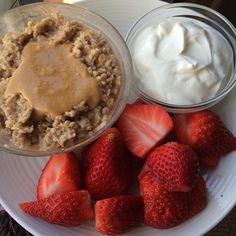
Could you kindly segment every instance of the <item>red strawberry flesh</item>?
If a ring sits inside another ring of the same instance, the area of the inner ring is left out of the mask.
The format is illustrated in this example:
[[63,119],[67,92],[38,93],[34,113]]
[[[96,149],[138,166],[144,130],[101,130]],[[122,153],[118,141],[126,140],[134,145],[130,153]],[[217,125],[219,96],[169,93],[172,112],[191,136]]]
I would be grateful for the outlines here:
[[55,194],[63,193],[71,191],[75,191],[80,189],[80,183],[81,179],[80,172],[80,165],[78,159],[74,153],[63,153],[61,154],[53,155],[49,160],[43,170],[38,183],[37,194],[37,199],[42,199]]
[[98,201],[95,206],[96,224],[96,228],[99,232],[110,235],[121,234],[126,232],[135,226],[143,222],[143,209],[144,211],[143,201],[142,197],[134,196],[118,196],[116,197],[110,198]]
[[149,155],[147,160],[149,169],[153,174],[168,191],[183,192],[187,192],[191,190],[194,186],[198,178],[199,174],[199,161],[197,156],[193,150],[187,145],[182,144],[175,142],[170,142],[157,148],[152,151]]
[[38,217],[45,221],[49,223],[62,225],[65,226],[77,226],[85,222],[94,218],[93,209],[90,200],[90,196],[88,191],[76,191],[60,194],[56,194],[46,198],[32,202],[28,202],[20,204],[21,209],[25,212],[33,216]]
[[207,199],[206,184],[204,178],[201,176],[200,176],[195,187],[192,191],[188,193],[189,207],[189,212],[188,216],[189,218],[197,214],[203,210],[206,207],[207,203]]
[[173,227],[183,222],[186,218],[188,214],[188,202],[187,193],[179,192],[168,192],[160,183],[149,171],[142,175],[140,181],[140,186],[144,201],[144,220],[145,224],[153,227],[162,229],[169,228]]
[[218,164],[220,157],[229,153],[236,150],[236,138],[232,134],[226,127],[222,122],[218,116],[208,109],[203,111],[186,114],[178,114],[174,116],[175,130],[175,136],[177,140],[182,143],[190,145],[196,152],[200,159],[201,164],[205,166],[210,168],[214,168]]
[[140,158],[144,158],[153,148],[155,146],[161,143],[164,138],[168,135],[173,128],[173,122],[171,118],[167,112],[161,107],[157,105],[148,104],[128,104],[125,109],[123,113],[118,120],[116,125],[122,134],[124,138],[126,144],[129,150],[136,156]]
[[133,178],[132,164],[131,159],[126,149],[124,144],[123,139],[119,131],[115,128],[110,128],[97,140],[94,143],[87,147],[87,149],[84,154],[85,158],[83,166],[84,172],[84,181],[86,189],[89,191],[93,199],[97,200],[106,198],[114,196],[126,194],[126,193],[132,182]]

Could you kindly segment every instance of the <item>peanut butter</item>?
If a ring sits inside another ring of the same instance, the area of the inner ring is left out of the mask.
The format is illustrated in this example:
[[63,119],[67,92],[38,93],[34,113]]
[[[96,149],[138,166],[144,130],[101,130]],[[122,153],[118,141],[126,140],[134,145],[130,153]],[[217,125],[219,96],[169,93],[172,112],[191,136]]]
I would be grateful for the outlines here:
[[71,110],[75,106],[84,100],[92,109],[96,107],[100,101],[101,97],[97,82],[87,71],[87,67],[72,55],[71,51],[71,46],[66,44],[60,45],[52,45],[46,41],[40,40],[36,42],[31,42],[26,45],[23,51],[23,56],[22,61],[19,66],[13,74],[4,94],[5,97],[13,96],[16,94],[21,94],[30,104],[34,109],[36,118],[40,118],[47,115],[53,118],[66,112]]

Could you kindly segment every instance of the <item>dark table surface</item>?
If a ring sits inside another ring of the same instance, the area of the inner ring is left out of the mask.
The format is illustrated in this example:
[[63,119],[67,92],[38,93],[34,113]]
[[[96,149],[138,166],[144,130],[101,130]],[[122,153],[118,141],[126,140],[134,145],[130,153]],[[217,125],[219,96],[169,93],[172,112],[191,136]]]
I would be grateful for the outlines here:
[[19,0],[20,5],[22,5],[30,3],[40,2],[40,0]]

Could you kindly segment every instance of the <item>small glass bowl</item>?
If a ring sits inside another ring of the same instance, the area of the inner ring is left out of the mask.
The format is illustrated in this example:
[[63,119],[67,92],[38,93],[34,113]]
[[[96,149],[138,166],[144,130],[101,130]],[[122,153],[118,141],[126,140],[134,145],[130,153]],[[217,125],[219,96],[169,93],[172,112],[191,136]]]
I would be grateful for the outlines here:
[[111,127],[121,114],[127,102],[128,97],[133,76],[132,62],[128,48],[122,37],[119,33],[110,23],[100,16],[92,12],[85,8],[70,4],[60,3],[35,3],[13,9],[0,14],[0,36],[10,32],[18,32],[23,30],[27,25],[28,21],[37,22],[53,13],[61,13],[67,20],[77,20],[94,29],[101,32],[107,39],[111,45],[120,65],[123,79],[122,81],[121,88],[112,111],[109,115],[107,122],[104,126],[100,127],[89,136],[71,145],[64,148],[59,147],[45,151],[38,150],[34,148],[22,149],[13,144],[8,136],[0,135],[0,149],[15,154],[25,156],[46,156],[62,152],[67,152],[75,149],[79,149],[90,143],[99,137],[107,128]]
[[231,75],[227,77],[223,88],[212,98],[203,102],[195,104],[187,105],[177,105],[158,100],[151,97],[140,88],[135,78],[139,76],[137,71],[134,66],[134,78],[132,86],[133,91],[139,100],[149,103],[158,104],[166,108],[167,111],[174,113],[186,113],[198,111],[208,108],[212,106],[222,100],[231,90],[235,86],[236,80],[236,38],[236,31],[233,25],[224,16],[217,12],[207,7],[196,4],[186,3],[178,3],[174,4],[168,4],[161,7],[155,9],[149,12],[139,19],[132,27],[128,33],[126,37],[126,41],[129,48],[132,56],[134,49],[134,43],[137,37],[145,28],[150,26],[155,25],[170,18],[175,18],[182,17],[192,19],[196,21],[202,22],[212,27],[218,31],[228,42],[232,50],[233,56],[233,67]]

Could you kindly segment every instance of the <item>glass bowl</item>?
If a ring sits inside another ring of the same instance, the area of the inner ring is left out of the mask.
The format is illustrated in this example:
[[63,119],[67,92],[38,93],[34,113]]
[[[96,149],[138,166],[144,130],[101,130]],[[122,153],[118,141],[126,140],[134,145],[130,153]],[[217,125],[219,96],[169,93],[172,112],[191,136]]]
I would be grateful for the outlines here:
[[175,113],[186,113],[198,111],[208,108],[219,102],[221,100],[228,94],[235,85],[236,81],[236,63],[235,59],[236,53],[236,31],[234,27],[224,16],[217,12],[207,7],[196,4],[186,3],[178,3],[174,4],[169,4],[155,9],[149,12],[139,19],[132,27],[128,33],[126,37],[126,41],[132,55],[134,51],[134,44],[137,37],[145,28],[151,26],[156,25],[161,22],[167,19],[172,18],[176,19],[180,17],[185,18],[204,23],[218,31],[228,42],[231,48],[233,56],[232,62],[232,73],[225,78],[224,84],[214,97],[210,99],[203,102],[189,105],[177,105],[173,104],[163,101],[152,98],[149,94],[145,93],[138,84],[137,79],[140,75],[134,65],[134,78],[132,86],[133,92],[139,100],[148,103],[158,104],[166,108],[167,111]]
[[99,137],[107,128],[112,126],[122,112],[126,104],[130,90],[131,82],[133,76],[132,63],[129,51],[124,40],[117,30],[107,21],[103,18],[85,8],[74,5],[59,3],[35,3],[13,9],[0,14],[0,35],[3,35],[9,32],[18,32],[24,29],[28,22],[29,21],[37,22],[53,13],[59,12],[64,15],[65,18],[69,20],[77,20],[102,33],[107,39],[111,45],[114,53],[118,59],[121,69],[123,81],[122,82],[120,92],[117,98],[113,109],[108,118],[107,122],[104,126],[93,132],[93,134],[76,142],[71,146],[57,148],[44,151],[33,148],[29,148],[23,149],[18,147],[12,143],[9,137],[0,134],[0,149],[14,154],[26,156],[46,156],[57,153],[70,151],[75,149],[79,149],[90,143]]

